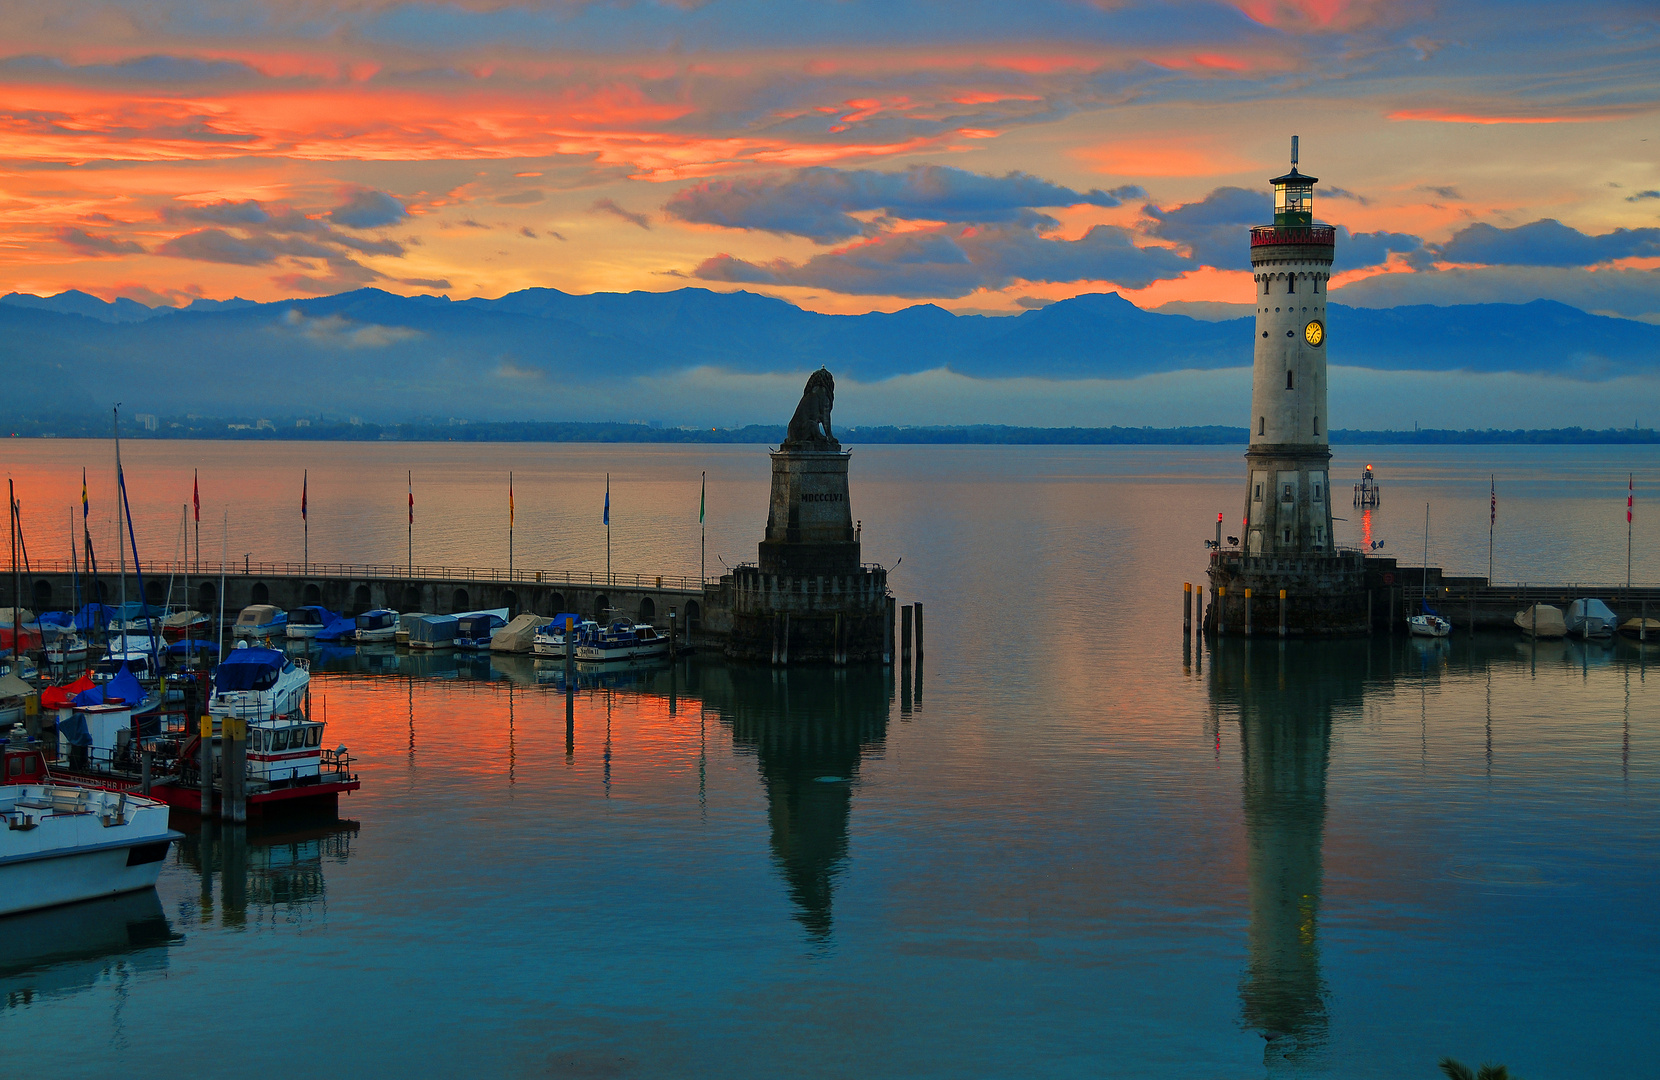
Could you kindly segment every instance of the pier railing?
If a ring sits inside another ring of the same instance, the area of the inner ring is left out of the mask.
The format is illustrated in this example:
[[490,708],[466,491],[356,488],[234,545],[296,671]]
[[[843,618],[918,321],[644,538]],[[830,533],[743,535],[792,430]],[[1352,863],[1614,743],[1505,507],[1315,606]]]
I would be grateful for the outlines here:
[[[204,563],[144,562],[141,573],[152,579],[174,576],[198,578],[238,577],[281,577],[362,580],[368,579],[462,581],[648,589],[653,588],[698,591],[705,585],[699,578],[685,575],[615,571],[586,571],[569,569],[483,568],[440,565],[318,563],[247,561],[243,563]],[[68,560],[30,560],[29,573],[72,573],[72,568]],[[118,577],[119,567],[99,567],[98,577]],[[718,575],[707,580],[718,584]],[[129,564],[129,576],[137,571]]]

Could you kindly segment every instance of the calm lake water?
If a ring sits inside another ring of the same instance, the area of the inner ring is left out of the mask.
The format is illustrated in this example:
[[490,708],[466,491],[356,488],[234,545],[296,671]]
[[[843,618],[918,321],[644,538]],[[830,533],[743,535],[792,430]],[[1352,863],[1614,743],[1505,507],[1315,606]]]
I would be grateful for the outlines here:
[[[363,790],[341,801],[341,820],[235,832],[187,819],[156,894],[0,922],[0,1039],[47,1052],[56,1073],[178,1077],[252,1069],[402,1076],[753,1077],[1434,1077],[1438,1057],[1501,1061],[1529,1080],[1652,1073],[1660,948],[1660,720],[1646,683],[1660,646],[1523,644],[1509,636],[1183,646],[1180,583],[1200,579],[1217,511],[1236,516],[1245,495],[1241,453],[1207,448],[855,447],[852,492],[868,558],[890,565],[899,602],[927,604],[927,656],[910,668],[774,672],[695,657],[655,671],[583,679],[568,728],[565,694],[529,659],[411,658],[388,649],[318,656],[313,701],[360,760]],[[201,471],[204,558],[298,559],[300,471],[308,468],[313,561],[403,561],[407,468],[416,472],[416,562],[487,566],[506,563],[506,472],[514,471],[518,566],[590,570],[604,565],[603,490],[611,473],[614,564],[631,572],[697,573],[699,474],[709,473],[709,565],[752,559],[764,524],[768,473],[764,447],[130,444],[123,448],[142,550],[159,559],[176,549],[193,467]],[[1638,479],[1634,579],[1660,582],[1654,448],[1337,448],[1335,478],[1378,467],[1385,504],[1338,526],[1415,564],[1431,503],[1430,560],[1453,571],[1486,573],[1489,475],[1498,476],[1497,578],[1624,583],[1626,475]],[[88,465],[95,523],[109,529],[110,451],[101,443],[8,442],[32,557],[58,558]]]

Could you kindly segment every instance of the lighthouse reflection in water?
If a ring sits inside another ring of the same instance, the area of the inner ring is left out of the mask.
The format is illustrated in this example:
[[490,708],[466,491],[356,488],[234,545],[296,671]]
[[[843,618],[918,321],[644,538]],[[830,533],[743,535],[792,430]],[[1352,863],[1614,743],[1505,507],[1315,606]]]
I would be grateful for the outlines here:
[[[1242,793],[1248,904],[1247,961],[1239,988],[1242,1022],[1266,1038],[1268,1059],[1307,1057],[1325,1044],[1327,1033],[1326,987],[1321,973],[1319,928],[1329,752],[1334,719],[1361,711],[1368,643],[1232,642],[1211,654],[1210,693],[1220,722],[1237,724],[1242,764]],[[1319,651],[1319,663],[1311,663],[1310,651]]]

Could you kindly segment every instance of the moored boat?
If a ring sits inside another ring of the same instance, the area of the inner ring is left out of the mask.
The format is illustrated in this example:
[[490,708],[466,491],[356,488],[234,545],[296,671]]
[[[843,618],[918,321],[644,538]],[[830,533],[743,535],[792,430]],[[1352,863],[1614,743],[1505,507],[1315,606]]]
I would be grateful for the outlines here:
[[1565,616],[1567,631],[1572,636],[1580,638],[1592,637],[1599,638],[1611,637],[1618,625],[1617,616],[1602,600],[1594,598],[1583,598],[1572,601]]
[[238,639],[262,639],[284,634],[286,630],[286,613],[281,609],[269,604],[254,604],[246,607],[240,612],[231,630],[232,637]]
[[316,605],[308,605],[287,610],[284,634],[288,640],[306,640],[312,638],[338,617],[327,608]]
[[507,624],[506,611],[503,609],[499,611],[473,612],[458,616],[458,623],[455,645],[458,649],[488,652],[493,635]]
[[1660,642],[1660,620],[1649,618],[1632,617],[1620,625],[1619,632],[1624,635],[1648,641]]
[[454,648],[459,625],[459,621],[456,617],[447,615],[423,615],[411,626],[408,644],[411,649],[423,651]]
[[171,614],[161,621],[162,632],[166,641],[175,642],[187,639],[204,639],[212,637],[212,618],[208,614],[193,610],[183,610]]
[[598,622],[583,619],[578,614],[560,613],[549,623],[539,628],[533,640],[531,651],[532,655],[539,658],[562,658],[566,655],[567,638],[577,637],[585,630],[598,631]]
[[71,629],[55,636],[53,640],[46,644],[44,654],[47,661],[53,664],[63,664],[83,661],[87,659],[89,650],[88,642]]
[[1410,634],[1421,637],[1444,638],[1448,636],[1452,628],[1450,621],[1427,609],[1423,614],[1412,616],[1407,619]]
[[399,612],[389,609],[373,609],[355,616],[355,640],[359,643],[394,642],[399,623]]
[[490,652],[499,653],[528,654],[531,650],[539,628],[550,621],[548,618],[529,613],[522,613],[492,635],[489,645]]
[[668,638],[658,633],[655,627],[645,624],[635,624],[619,618],[602,630],[593,630],[580,634],[577,640],[575,658],[580,661],[593,662],[605,662],[662,655],[668,653]]
[[395,636],[395,642],[400,645],[407,645],[410,640],[413,626],[428,614],[424,612],[401,612],[399,615],[397,628]]
[[1514,620],[1515,625],[1525,634],[1539,638],[1561,638],[1567,634],[1567,626],[1561,610],[1551,605],[1539,603],[1518,612]]
[[33,740],[11,738],[2,743],[4,765],[0,773],[0,815],[8,826],[0,832],[0,916],[154,887],[170,844],[183,835],[168,828],[168,807],[160,800],[68,780],[48,773],[44,754]]
[[282,651],[266,648],[239,648],[230,651],[214,670],[212,695],[208,712],[215,717],[234,716],[247,718],[284,717],[301,711],[310,679],[309,667],[305,658],[292,658]]

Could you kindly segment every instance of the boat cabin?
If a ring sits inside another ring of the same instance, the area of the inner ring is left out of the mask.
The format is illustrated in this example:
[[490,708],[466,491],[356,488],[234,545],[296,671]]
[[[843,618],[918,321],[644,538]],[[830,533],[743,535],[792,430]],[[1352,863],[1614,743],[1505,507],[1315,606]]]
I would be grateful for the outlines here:
[[321,773],[323,724],[296,719],[292,721],[280,720],[250,722],[248,729],[247,765],[249,778],[273,784],[304,782],[306,778],[317,778]]
[[409,644],[412,649],[437,649],[454,647],[460,623],[456,617],[447,615],[426,615],[417,620],[410,628]]
[[240,613],[232,629],[233,635],[245,637],[263,635],[286,625],[286,614],[280,609],[270,604],[255,604],[244,608]]
[[230,651],[214,671],[213,697],[209,712],[218,715],[236,715],[250,718],[280,716],[297,711],[301,707],[310,676],[308,670],[282,651],[268,648],[239,648]]
[[0,784],[27,784],[40,783],[46,781],[46,761],[36,741],[14,735],[10,740],[0,740]]
[[289,628],[300,627],[310,627],[321,628],[334,618],[331,612],[320,606],[311,605],[288,610],[286,622]]

